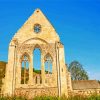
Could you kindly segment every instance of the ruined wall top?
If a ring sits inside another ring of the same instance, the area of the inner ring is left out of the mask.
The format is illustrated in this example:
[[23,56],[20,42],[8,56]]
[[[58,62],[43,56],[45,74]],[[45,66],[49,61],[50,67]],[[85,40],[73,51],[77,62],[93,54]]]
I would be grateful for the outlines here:
[[40,9],[36,9],[35,11],[24,24],[18,31],[14,36],[12,40],[14,39],[18,40],[19,43],[22,43],[30,39],[37,39],[35,38],[39,39],[44,40],[48,43],[55,43],[56,41],[60,41],[59,38],[59,37],[55,30],[48,20],[41,11]]

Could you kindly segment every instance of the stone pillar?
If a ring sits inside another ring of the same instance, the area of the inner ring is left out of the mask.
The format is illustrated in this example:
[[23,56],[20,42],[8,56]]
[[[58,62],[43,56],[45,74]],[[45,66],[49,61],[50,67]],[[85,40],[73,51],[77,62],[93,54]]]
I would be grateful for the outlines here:
[[26,84],[26,61],[24,61],[24,84]]
[[21,83],[21,71],[22,67],[20,55],[16,55],[18,56],[17,61],[16,76],[16,88],[18,88]]
[[68,81],[67,79],[68,83],[69,91],[72,91],[72,86],[71,75],[69,71],[68,73],[68,77],[67,75],[68,79]]
[[57,75],[56,62],[55,57],[53,55],[52,67],[52,82],[53,86],[57,87]]
[[32,85],[33,83],[33,54],[30,55],[30,56],[29,69],[29,84]]
[[47,61],[48,65],[48,74],[50,74],[50,63],[51,62]]
[[4,95],[13,95],[14,94],[15,84],[15,74],[16,60],[16,46],[12,43],[10,43],[9,48],[8,61],[8,65],[6,69],[6,73],[4,87],[5,85],[4,89],[3,93],[4,91]]
[[65,59],[64,48],[62,44],[60,43],[59,42],[58,53],[58,58],[59,70],[60,74],[59,72],[60,81],[61,91],[61,96],[64,95],[68,96],[67,82],[66,74],[67,76],[66,72],[67,74],[67,70],[65,64]]
[[65,66],[65,61],[64,48],[63,46],[59,41],[56,45],[56,47],[57,51],[56,49],[57,55],[57,64],[58,78],[58,89],[59,93],[58,91],[59,95],[60,96],[64,95],[68,96],[67,82],[66,74],[67,75],[66,73],[68,72],[66,72],[67,70]]
[[44,61],[44,57],[42,53],[41,58],[41,72],[42,84],[45,84],[45,70]]
[[40,84],[40,76],[37,76],[37,84]]
[[57,79],[58,91],[58,95],[60,98],[61,94],[61,84],[60,77],[60,73],[59,60],[59,56],[58,47],[58,43],[56,43],[56,60],[57,72]]

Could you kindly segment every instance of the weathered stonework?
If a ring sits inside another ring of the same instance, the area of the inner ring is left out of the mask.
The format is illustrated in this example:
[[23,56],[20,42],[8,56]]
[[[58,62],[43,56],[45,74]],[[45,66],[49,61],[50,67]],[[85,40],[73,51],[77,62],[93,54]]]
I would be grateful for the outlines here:
[[27,87],[29,88],[26,88],[22,89],[24,88],[20,89],[16,89],[15,91],[15,95],[20,96],[20,95],[30,98],[32,98],[36,96],[57,96],[58,94],[58,89],[56,88],[33,88]]
[[[3,94],[6,95],[25,94],[27,93],[31,97],[33,97],[39,95],[54,95],[59,96],[64,95],[68,96],[67,81],[66,75],[67,71],[65,64],[64,46],[61,43],[58,35],[53,27],[47,19],[39,9],[36,9],[34,13],[25,23],[18,31],[14,36],[11,41],[9,45],[8,64],[6,68],[6,72],[4,84],[2,90]],[[39,74],[33,73],[33,67],[34,69],[33,62],[34,57],[33,52],[35,48],[39,48],[41,52],[41,74]],[[45,61],[47,61],[47,56],[51,57],[52,65],[52,73],[46,73],[45,70]],[[22,75],[22,61],[27,62],[28,60],[29,64],[29,68],[27,71],[26,69],[26,67],[24,67],[24,76],[20,76]],[[28,74],[26,77],[26,70],[27,72]],[[25,81],[26,79],[28,76],[27,81]],[[23,58],[26,57],[26,60]],[[20,83],[23,82],[24,84]]]

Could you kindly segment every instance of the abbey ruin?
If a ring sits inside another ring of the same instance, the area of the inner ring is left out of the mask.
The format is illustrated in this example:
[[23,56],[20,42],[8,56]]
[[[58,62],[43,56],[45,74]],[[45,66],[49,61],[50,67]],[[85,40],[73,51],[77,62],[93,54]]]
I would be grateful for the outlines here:
[[[2,93],[5,95],[23,95],[31,97],[44,95],[55,96],[60,96],[64,95],[68,96],[69,94],[74,93],[89,94],[95,91],[99,93],[100,91],[100,84],[95,81],[71,81],[71,76],[67,69],[67,66],[65,62],[64,46],[61,42],[59,36],[56,32],[54,28],[48,20],[41,11],[40,9],[36,9],[32,16],[30,16],[30,17],[18,31],[14,36],[11,41],[9,45],[8,62],[8,64],[6,66],[6,71],[5,78],[3,82],[4,83],[2,87]],[[37,73],[34,70],[34,65],[33,61],[34,57],[33,51],[37,48],[41,51],[41,71]],[[44,63],[47,63],[47,71],[46,68],[46,64]],[[52,66],[49,65],[51,64]]]

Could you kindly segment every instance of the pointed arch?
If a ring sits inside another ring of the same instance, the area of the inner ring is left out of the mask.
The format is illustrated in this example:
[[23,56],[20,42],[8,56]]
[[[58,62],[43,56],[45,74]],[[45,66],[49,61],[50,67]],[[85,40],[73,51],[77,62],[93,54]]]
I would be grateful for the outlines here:
[[21,57],[20,60],[21,63],[26,55],[28,61],[30,62],[30,57],[28,53],[26,52],[24,52]]
[[44,58],[45,62],[47,59],[52,61],[53,63],[53,58],[50,53],[47,53]]
[[42,53],[42,49],[40,45],[38,44],[36,44],[33,49],[33,52],[37,47]]

